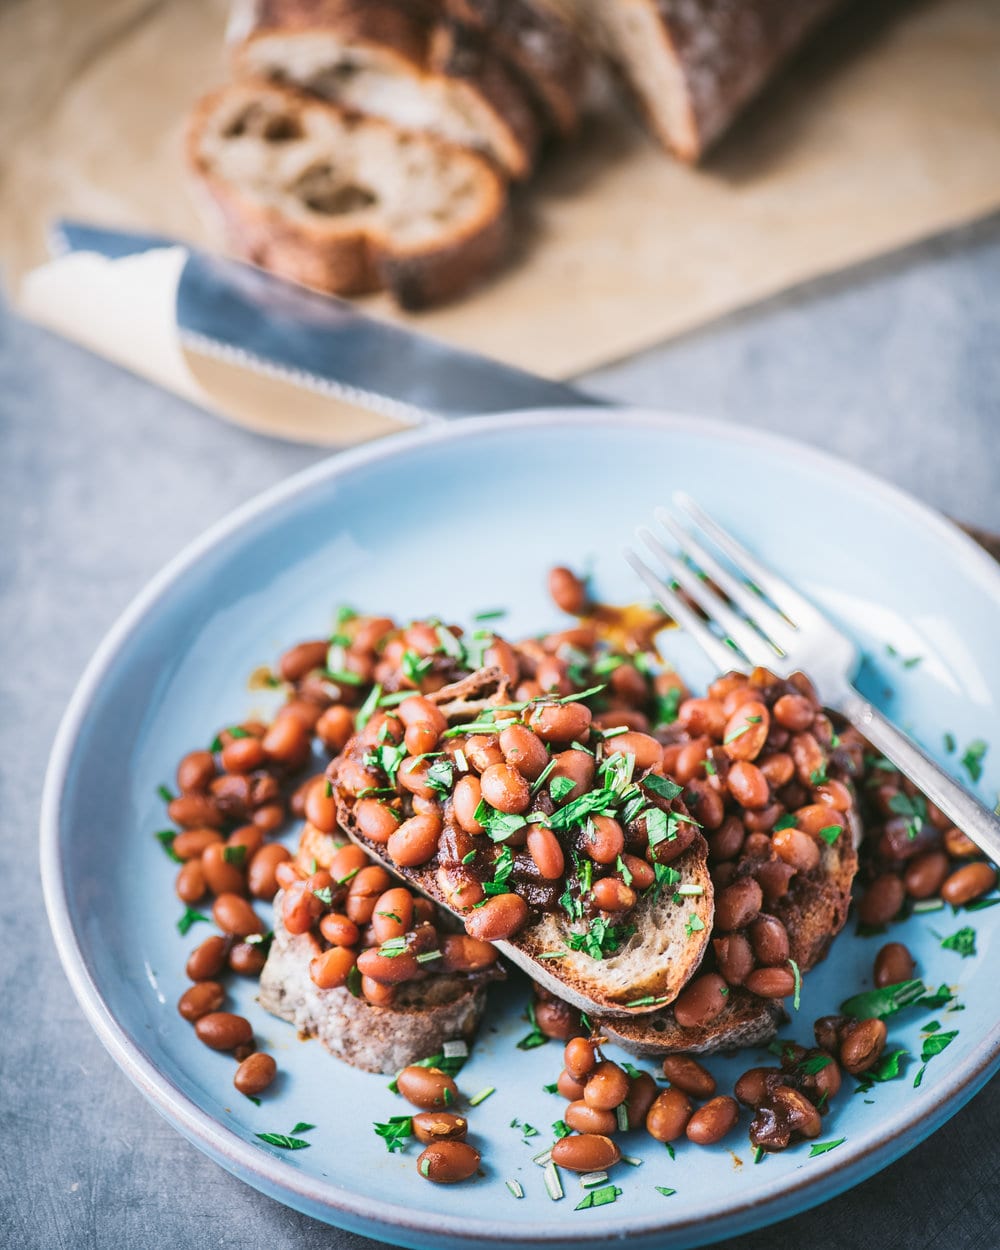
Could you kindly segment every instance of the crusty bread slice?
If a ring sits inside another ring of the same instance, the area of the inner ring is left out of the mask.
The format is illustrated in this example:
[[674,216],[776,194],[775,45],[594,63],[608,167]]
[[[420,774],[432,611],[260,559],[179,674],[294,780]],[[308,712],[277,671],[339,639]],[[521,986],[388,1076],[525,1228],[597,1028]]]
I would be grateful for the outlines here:
[[626,1020],[604,1017],[597,1023],[600,1030],[631,1053],[639,1055],[661,1055],[669,1053],[706,1053],[759,1045],[770,1041],[787,1015],[779,1001],[760,998],[739,987],[732,987],[724,1011],[709,1024],[698,1028],[684,1028],[677,1023],[672,1010],[668,1008],[646,1017]]
[[574,26],[541,0],[441,0],[444,10],[458,20],[480,31],[491,46],[518,69],[540,105],[551,128],[562,137],[573,135],[579,123],[588,70],[588,57]]
[[470,150],[449,145],[429,135],[402,132],[380,119],[359,117],[296,91],[267,83],[242,82],[205,96],[192,113],[187,139],[188,164],[221,216],[230,251],[281,275],[325,292],[351,295],[387,287],[404,307],[419,308],[457,296],[493,268],[502,256],[507,240],[506,187],[489,160]]
[[410,130],[428,130],[455,144],[476,148],[488,153],[511,178],[522,179],[531,174],[542,127],[528,94],[510,66],[483,41],[471,39],[442,20],[428,20],[428,7],[399,0],[258,0],[249,32],[233,49],[237,73],[293,84],[360,113],[384,118]]
[[[322,948],[312,933],[291,936],[283,926],[280,892],[275,901],[274,938],[260,979],[259,1002],[269,1012],[292,1023],[304,1035],[317,1037],[330,1052],[355,1067],[374,1072],[394,1073],[406,1065],[440,1052],[446,1041],[473,1039],[485,1009],[486,984],[503,976],[497,967],[480,974],[437,975],[398,987],[392,1007],[376,1006],[344,989],[320,990],[309,976],[310,961]],[[295,860],[304,873],[327,867],[346,839],[324,833],[307,822],[303,828]]]
[[663,146],[685,161],[697,162],[808,33],[844,0],[587,0],[578,0],[581,11],[644,114],[651,131]]

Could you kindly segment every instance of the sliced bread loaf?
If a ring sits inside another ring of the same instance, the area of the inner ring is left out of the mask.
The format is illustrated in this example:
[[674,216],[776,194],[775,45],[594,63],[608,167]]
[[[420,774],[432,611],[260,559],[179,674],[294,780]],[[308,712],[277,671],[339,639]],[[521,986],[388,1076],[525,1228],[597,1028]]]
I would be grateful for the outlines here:
[[483,40],[445,20],[436,20],[427,6],[399,0],[258,0],[250,30],[233,50],[236,72],[295,85],[357,112],[383,118],[408,129],[429,131],[452,143],[474,148],[489,154],[511,178],[522,179],[531,174],[542,128],[526,89],[506,61]]
[[578,0],[582,15],[637,102],[653,134],[663,146],[685,161],[696,162],[810,31],[844,0],[587,0]]
[[421,308],[458,295],[494,268],[503,254],[507,238],[506,184],[486,157],[427,135],[401,131],[383,120],[358,116],[294,90],[264,82],[239,82],[203,98],[192,114],[187,137],[188,166],[220,215],[230,251],[290,279],[329,293],[353,295],[387,287],[405,308]]

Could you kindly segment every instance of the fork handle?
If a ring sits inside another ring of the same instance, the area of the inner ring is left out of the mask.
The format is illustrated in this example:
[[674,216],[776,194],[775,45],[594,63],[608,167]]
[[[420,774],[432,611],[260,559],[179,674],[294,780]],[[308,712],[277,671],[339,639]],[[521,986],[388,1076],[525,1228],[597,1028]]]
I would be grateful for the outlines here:
[[995,863],[1000,863],[1000,819],[943,769],[909,737],[859,694],[854,688],[850,686],[833,705],[894,765]]

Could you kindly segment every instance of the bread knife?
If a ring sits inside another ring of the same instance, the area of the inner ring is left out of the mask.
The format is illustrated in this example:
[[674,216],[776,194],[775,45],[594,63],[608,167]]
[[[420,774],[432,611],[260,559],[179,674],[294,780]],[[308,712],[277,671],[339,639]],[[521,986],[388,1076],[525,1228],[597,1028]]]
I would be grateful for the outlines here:
[[425,335],[367,315],[349,301],[317,293],[246,263],[218,256],[165,236],[103,227],[63,218],[53,225],[50,243],[55,255],[84,251],[115,260],[156,249],[181,246],[188,252],[178,287],[175,314],[181,343],[194,351],[324,394],[411,424],[509,410],[548,407],[605,406],[603,401],[564,383],[549,380],[447,344]]

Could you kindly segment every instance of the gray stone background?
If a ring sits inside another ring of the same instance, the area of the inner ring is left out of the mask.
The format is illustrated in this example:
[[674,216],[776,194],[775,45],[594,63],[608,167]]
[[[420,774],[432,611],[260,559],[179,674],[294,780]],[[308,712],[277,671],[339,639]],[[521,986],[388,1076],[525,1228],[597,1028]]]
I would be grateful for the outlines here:
[[[179,1137],[116,1069],[83,1019],[62,974],[48,934],[38,877],[36,832],[43,769],[59,717],[91,652],[128,600],[165,561],[221,514],[323,454],[236,430],[19,320],[0,305],[0,947],[0,1101],[4,1122],[0,1164],[0,1246],[7,1250],[232,1247],[242,1250],[369,1250],[376,1244],[307,1219],[234,1180]],[[628,401],[712,415],[790,434],[866,465],[959,519],[1000,531],[1000,216],[871,264],[812,284],[585,380],[603,393]],[[948,1247],[993,1250],[999,1245],[1000,1083],[995,1081],[949,1124],[911,1154],[852,1192],[781,1225],[727,1243],[731,1250]]]

